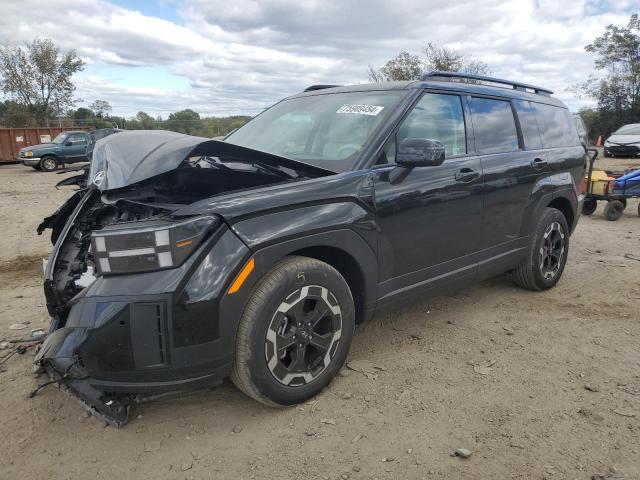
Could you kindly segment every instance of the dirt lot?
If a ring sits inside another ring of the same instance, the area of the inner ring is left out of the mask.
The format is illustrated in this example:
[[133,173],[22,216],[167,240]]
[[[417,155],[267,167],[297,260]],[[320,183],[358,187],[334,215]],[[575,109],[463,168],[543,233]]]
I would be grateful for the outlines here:
[[[556,288],[540,294],[517,289],[505,275],[453,296],[437,298],[379,318],[356,335],[350,359],[367,359],[384,368],[374,380],[354,371],[337,378],[327,390],[307,405],[280,410],[268,409],[245,397],[229,383],[214,389],[144,404],[135,409],[131,423],[119,431],[86,417],[77,403],[53,386],[29,401],[26,396],[40,380],[31,374],[31,353],[9,359],[0,375],[0,479],[152,478],[157,479],[271,479],[275,478],[352,479],[589,479],[599,472],[605,478],[640,479],[640,262],[623,256],[627,253],[640,259],[640,220],[635,199],[618,222],[607,222],[602,216],[602,206],[591,218],[582,218],[573,237],[566,274]],[[61,177],[16,165],[0,167],[0,337],[6,340],[24,337],[30,330],[9,330],[10,325],[20,321],[32,328],[49,325],[40,283],[41,259],[50,249],[47,236],[35,236],[35,225],[72,193],[69,189],[57,191],[52,187]],[[467,448],[473,453],[467,460],[451,456],[456,448]],[[612,166],[640,165],[640,161],[616,159]]]

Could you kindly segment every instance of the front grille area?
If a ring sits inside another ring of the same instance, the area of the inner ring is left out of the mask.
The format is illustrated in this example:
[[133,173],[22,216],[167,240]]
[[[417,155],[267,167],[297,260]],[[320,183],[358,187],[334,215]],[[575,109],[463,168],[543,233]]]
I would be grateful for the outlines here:
[[640,153],[640,147],[636,146],[610,146],[606,148],[609,152],[615,155],[636,155]]
[[103,326],[89,330],[88,339],[82,346],[80,354],[88,371],[97,378],[105,378],[103,374],[136,371],[166,367],[168,362],[166,336],[166,304],[162,302],[143,302],[120,305],[108,302],[96,304],[96,315],[100,318],[110,314],[110,318],[102,318]]
[[158,303],[135,303],[131,305],[131,335],[135,365],[137,370],[165,366],[167,361],[165,335],[165,325],[164,304]]

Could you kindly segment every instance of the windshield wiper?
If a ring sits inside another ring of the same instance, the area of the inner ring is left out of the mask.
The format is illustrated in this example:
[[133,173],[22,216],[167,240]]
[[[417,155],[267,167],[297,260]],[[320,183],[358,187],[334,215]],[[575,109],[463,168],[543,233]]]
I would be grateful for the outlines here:
[[251,161],[251,164],[258,168],[260,168],[268,172],[284,178],[291,179],[295,179],[299,177],[292,175],[284,170],[280,167],[272,165],[258,161]]

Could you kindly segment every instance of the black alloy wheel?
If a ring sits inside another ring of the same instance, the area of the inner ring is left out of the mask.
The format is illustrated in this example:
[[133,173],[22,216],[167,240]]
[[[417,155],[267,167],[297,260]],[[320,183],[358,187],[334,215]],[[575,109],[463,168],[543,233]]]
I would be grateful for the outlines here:
[[317,259],[300,256],[289,256],[277,263],[257,281],[250,294],[237,331],[235,360],[230,378],[238,388],[251,397],[267,406],[286,406],[306,401],[316,395],[333,380],[346,360],[355,327],[355,306],[351,291],[344,277],[332,266]]
[[554,208],[546,207],[537,217],[530,236],[530,241],[526,256],[520,265],[512,271],[512,277],[515,283],[525,289],[536,291],[546,290],[556,285],[563,273],[569,251],[569,237],[571,230],[563,213]]
[[554,222],[549,225],[545,231],[539,253],[539,263],[540,271],[544,279],[549,280],[554,278],[558,273],[560,269],[565,251],[565,233],[562,226],[559,222]]
[[279,306],[268,327],[265,343],[265,355],[269,370],[277,381],[288,386],[302,386],[314,380],[330,363],[342,331],[342,320],[341,309],[334,295],[325,286],[309,285],[298,289],[290,294]]

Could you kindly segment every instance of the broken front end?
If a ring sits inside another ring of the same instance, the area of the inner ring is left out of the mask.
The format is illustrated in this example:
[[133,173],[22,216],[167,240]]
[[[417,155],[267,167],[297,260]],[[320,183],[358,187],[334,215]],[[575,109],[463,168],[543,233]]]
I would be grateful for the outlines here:
[[233,295],[225,295],[231,281],[252,253],[230,228],[210,197],[233,203],[232,192],[326,174],[323,170],[241,147],[169,132],[125,132],[97,142],[85,189],[76,192],[67,203],[40,225],[38,232],[51,227],[54,249],[45,266],[44,287],[48,310],[52,320],[49,332],[36,357],[36,363],[65,389],[79,398],[91,413],[114,425],[125,424],[131,404],[144,396],[218,383],[229,374],[235,346],[234,322],[224,322],[221,318],[239,317],[243,306]]

